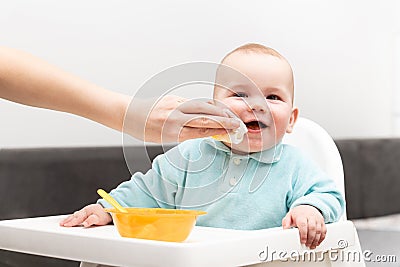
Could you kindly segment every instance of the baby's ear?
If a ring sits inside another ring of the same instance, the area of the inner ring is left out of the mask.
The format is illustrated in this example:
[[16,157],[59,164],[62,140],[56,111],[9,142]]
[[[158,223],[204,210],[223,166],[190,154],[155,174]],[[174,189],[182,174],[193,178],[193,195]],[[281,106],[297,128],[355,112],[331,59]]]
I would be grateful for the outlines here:
[[297,120],[299,111],[297,107],[294,107],[292,110],[292,111],[288,124],[286,131],[286,133],[291,133],[293,130],[293,128]]

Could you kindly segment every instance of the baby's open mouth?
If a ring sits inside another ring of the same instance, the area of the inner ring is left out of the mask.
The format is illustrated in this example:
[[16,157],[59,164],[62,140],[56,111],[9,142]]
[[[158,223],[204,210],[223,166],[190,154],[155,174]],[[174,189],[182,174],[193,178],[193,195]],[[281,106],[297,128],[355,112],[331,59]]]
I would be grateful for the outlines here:
[[262,129],[267,128],[267,125],[260,121],[252,121],[245,123],[245,124],[248,129],[254,130],[258,130]]

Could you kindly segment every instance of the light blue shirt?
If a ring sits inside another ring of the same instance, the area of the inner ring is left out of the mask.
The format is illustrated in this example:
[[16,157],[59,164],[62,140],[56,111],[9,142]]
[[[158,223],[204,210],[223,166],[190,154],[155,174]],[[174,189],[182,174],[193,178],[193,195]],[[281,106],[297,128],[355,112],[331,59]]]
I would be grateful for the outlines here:
[[[253,230],[281,226],[282,219],[291,208],[303,204],[312,205],[320,210],[326,223],[337,221],[343,212],[344,208],[344,198],[336,187],[334,181],[330,178],[314,163],[296,148],[285,144],[280,144],[268,150],[244,155],[233,154],[230,149],[222,143],[211,138],[188,140],[154,159],[151,169],[145,174],[138,172],[134,174],[130,180],[122,183],[109,193],[124,206],[131,207],[156,207],[178,209],[192,209],[203,210],[208,213],[199,217],[196,225],[225,228]],[[110,207],[104,200],[97,201],[104,206]]]

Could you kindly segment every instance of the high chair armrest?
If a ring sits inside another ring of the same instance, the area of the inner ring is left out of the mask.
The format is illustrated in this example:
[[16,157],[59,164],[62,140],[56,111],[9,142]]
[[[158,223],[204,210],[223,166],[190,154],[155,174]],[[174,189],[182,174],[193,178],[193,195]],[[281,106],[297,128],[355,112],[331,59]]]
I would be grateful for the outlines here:
[[323,253],[332,250],[339,250],[354,246],[357,242],[356,230],[353,223],[350,221],[343,221],[327,224],[327,232],[326,237],[322,243],[316,248],[311,250],[304,245],[300,243],[300,238],[298,228],[293,228],[285,230],[281,228],[273,228],[277,231],[271,231],[272,229],[261,230],[253,231],[253,234],[257,236],[250,245],[253,250],[259,251],[258,258],[261,261],[270,261],[292,259],[299,255],[303,255],[309,253]]

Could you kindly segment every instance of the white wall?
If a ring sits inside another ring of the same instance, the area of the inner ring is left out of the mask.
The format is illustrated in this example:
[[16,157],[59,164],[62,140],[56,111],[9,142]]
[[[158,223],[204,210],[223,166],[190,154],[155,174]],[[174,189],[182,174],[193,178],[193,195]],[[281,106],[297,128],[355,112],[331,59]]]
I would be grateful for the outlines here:
[[[140,1],[54,1],[50,0],[22,1],[8,1],[2,0],[0,4],[0,45],[17,48],[31,53],[83,78],[115,91],[132,94],[150,77],[160,71],[175,64],[192,61],[219,61],[225,53],[242,44],[249,42],[259,42],[275,48],[290,60],[295,72],[296,86],[296,102],[301,111],[301,115],[311,118],[323,126],[336,138],[361,137],[388,137],[394,134],[393,97],[396,72],[394,68],[395,36],[400,33],[399,6],[396,0],[385,0],[323,1],[319,0],[293,1],[195,1],[160,0]],[[121,145],[123,135],[95,123],[71,115],[31,108],[0,100],[0,147],[74,146],[89,145]]]

